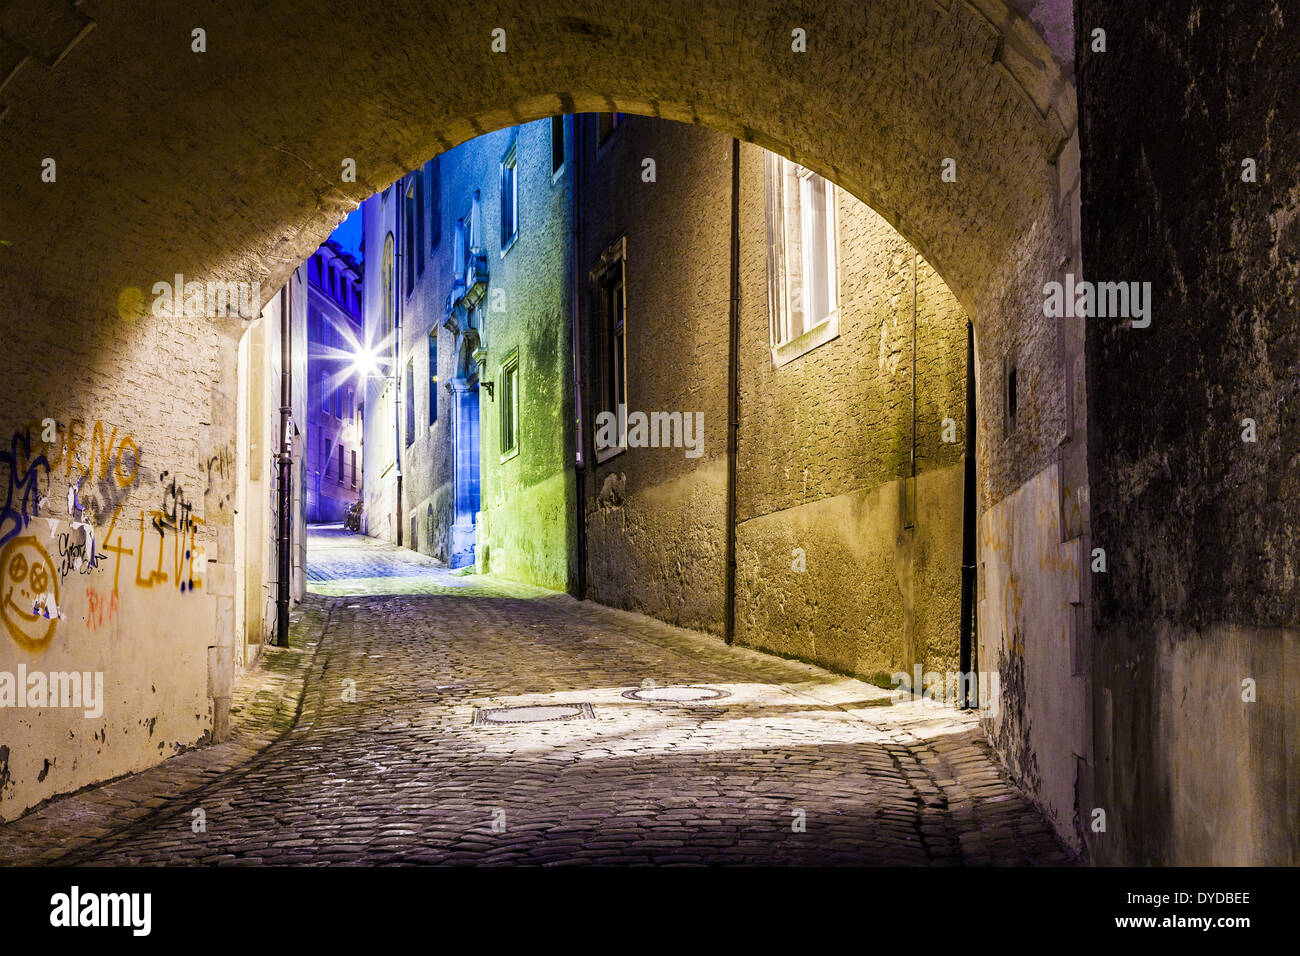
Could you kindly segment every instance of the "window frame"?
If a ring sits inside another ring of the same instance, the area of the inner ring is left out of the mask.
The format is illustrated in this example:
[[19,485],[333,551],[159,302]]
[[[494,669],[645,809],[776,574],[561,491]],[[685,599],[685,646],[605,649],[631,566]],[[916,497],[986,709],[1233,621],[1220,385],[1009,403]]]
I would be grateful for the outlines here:
[[415,443],[414,384],[414,356],[410,356],[406,364],[404,382],[405,386],[404,397],[407,403],[405,418],[405,447],[409,448]]
[[403,203],[400,211],[403,218],[404,241],[403,246],[406,260],[403,271],[407,298],[412,296],[422,277],[424,268],[423,187],[423,175],[418,171],[409,177],[406,188],[403,192]]
[[[515,457],[520,453],[521,437],[520,419],[522,378],[520,374],[519,350],[515,348],[500,363],[498,375],[499,389],[498,432],[500,459],[503,463]],[[508,437],[511,444],[506,444]]]
[[[597,115],[597,121],[595,125],[596,143],[598,150],[610,142],[618,131],[624,124],[626,120],[626,113],[615,111],[599,111]],[[605,122],[604,117],[609,117],[607,128],[602,129]]]
[[[518,240],[520,231],[519,208],[518,136],[515,136],[500,163],[499,191],[500,235],[501,257],[505,256]],[[506,231],[507,219],[507,212],[512,230],[508,235]],[[507,171],[509,171],[509,189],[507,192]]]
[[[551,118],[552,170],[551,181],[553,186],[561,178],[567,164],[568,158],[565,143],[565,118],[562,114]],[[557,154],[560,160],[558,164],[555,162]]]
[[429,230],[430,234],[430,253],[432,254],[440,245],[442,234],[441,172],[440,165],[440,157],[434,157],[429,164],[430,220]]
[[[600,464],[627,450],[626,428],[619,429],[618,444],[603,448],[597,447],[596,438],[599,430],[595,422],[601,412],[611,411],[617,418],[619,405],[628,405],[627,318],[627,273],[626,236],[622,236],[605,250],[598,264],[591,272],[590,277],[595,289],[595,302],[599,349],[598,362],[599,406],[591,418],[592,442],[596,464]],[[619,326],[615,337],[614,322],[609,305],[609,289],[618,287],[621,304]],[[613,337],[619,340],[618,354],[615,361]]]
[[438,361],[438,333],[435,328],[428,334],[429,394],[428,424],[430,428],[436,426],[438,419],[438,386],[439,382],[437,365]]
[[[765,193],[768,263],[769,339],[773,368],[779,367],[838,337],[842,297],[842,270],[840,266],[839,190],[834,183],[814,171],[770,151],[765,158]],[[804,188],[814,177],[824,182],[826,291],[829,299],[827,312],[810,325],[806,315],[805,276],[809,264],[806,244],[808,217],[805,210]],[[792,276],[790,267],[791,232],[796,227],[799,231],[799,290],[803,328],[795,335],[793,328]],[[799,192],[798,223],[792,223],[787,215],[786,184],[792,177]]]

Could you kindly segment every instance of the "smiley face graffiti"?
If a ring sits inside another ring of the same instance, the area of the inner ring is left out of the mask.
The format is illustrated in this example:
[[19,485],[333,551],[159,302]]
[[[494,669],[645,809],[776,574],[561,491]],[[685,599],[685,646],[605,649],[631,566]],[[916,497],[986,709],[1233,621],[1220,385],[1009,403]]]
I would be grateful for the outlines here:
[[58,602],[58,578],[53,564],[46,551],[32,535],[11,539],[0,552],[0,615],[11,637],[23,648],[30,651],[42,651],[52,638],[59,617]]

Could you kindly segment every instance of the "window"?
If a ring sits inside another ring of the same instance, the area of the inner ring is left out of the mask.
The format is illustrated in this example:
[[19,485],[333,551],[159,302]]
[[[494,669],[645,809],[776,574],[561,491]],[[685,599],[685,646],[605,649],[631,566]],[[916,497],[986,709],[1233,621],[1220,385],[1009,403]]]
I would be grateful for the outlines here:
[[351,458],[351,487],[355,490],[357,487],[358,482],[357,475],[357,453],[355,449],[352,449],[350,454]]
[[441,193],[440,158],[436,157],[429,163],[430,193],[430,233],[431,237],[430,250],[436,249],[440,243],[442,227],[441,210]]
[[551,119],[552,171],[553,175],[559,172],[564,162],[565,153],[564,140],[564,116],[556,116]]
[[321,397],[321,410],[325,415],[329,415],[331,411],[331,398],[326,376],[323,372],[318,373],[317,384]]
[[337,476],[338,484],[342,485],[344,482],[344,448],[341,442],[338,446],[338,471]]
[[625,240],[621,239],[602,256],[601,265],[593,273],[596,283],[600,351],[598,376],[599,380],[600,411],[612,413],[620,424],[617,445],[596,446],[597,461],[603,460],[625,447],[625,435],[621,434],[620,407],[626,404],[626,341],[625,318],[626,301],[625,286]]
[[343,411],[343,416],[345,421],[355,421],[355,392],[353,386],[348,385],[346,389]]
[[519,452],[519,393],[518,352],[514,351],[501,366],[499,382],[500,438],[502,459],[508,458]]
[[406,293],[410,295],[418,278],[422,275],[424,262],[423,219],[423,178],[417,173],[411,177],[405,194],[404,217],[404,241]]
[[436,424],[438,414],[438,362],[437,331],[430,333],[428,337],[429,396],[429,425]]
[[517,165],[517,139],[511,145],[501,164],[501,249],[503,254],[507,251],[517,237],[518,229],[518,188]]
[[332,398],[333,404],[333,413],[335,418],[341,421],[343,417],[343,396],[341,390],[337,389],[333,390]]
[[598,144],[604,143],[623,122],[626,114],[615,112],[603,112],[598,114],[597,130],[598,134]]
[[453,250],[452,263],[455,276],[457,280],[466,278],[465,274],[469,232],[468,217],[457,220],[453,233]]
[[837,189],[821,176],[771,152],[766,156],[766,186],[770,331],[773,364],[779,366],[838,336],[838,270]]
[[393,233],[389,232],[385,238],[382,262],[382,271],[384,322],[384,335],[381,341],[381,347],[388,348],[393,340],[395,324],[395,298],[396,294],[395,255],[395,243]]
[[407,365],[405,379],[406,423],[406,434],[405,443],[408,447],[413,444],[415,437],[414,383],[414,359],[409,359]]

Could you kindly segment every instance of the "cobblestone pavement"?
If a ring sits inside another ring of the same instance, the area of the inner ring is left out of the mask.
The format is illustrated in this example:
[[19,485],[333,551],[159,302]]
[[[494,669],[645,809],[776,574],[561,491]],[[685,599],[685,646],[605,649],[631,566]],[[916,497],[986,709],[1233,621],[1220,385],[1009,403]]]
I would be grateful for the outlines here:
[[[304,613],[325,615],[297,726],[244,765],[61,858],[63,864],[503,864],[623,863],[1064,864],[1073,862],[1045,821],[999,771],[972,717],[950,710],[893,701],[879,688],[634,615],[492,578],[460,577],[417,555],[337,530],[312,534],[313,581]],[[475,724],[479,708],[589,704],[591,716],[537,723]],[[623,694],[650,684],[713,687],[730,695],[699,703],[643,702]],[[192,830],[195,808],[205,811],[206,832]]]

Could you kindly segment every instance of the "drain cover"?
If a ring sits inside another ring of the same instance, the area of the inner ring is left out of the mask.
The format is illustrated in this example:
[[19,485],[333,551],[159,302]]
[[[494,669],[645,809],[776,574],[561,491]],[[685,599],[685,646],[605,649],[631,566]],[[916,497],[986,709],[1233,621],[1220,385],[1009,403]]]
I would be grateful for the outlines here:
[[729,692],[710,687],[689,685],[670,685],[659,687],[652,686],[625,691],[622,696],[629,699],[658,702],[685,703],[720,699],[730,696]]
[[544,722],[594,718],[594,711],[589,703],[583,702],[577,704],[539,705],[484,709],[476,709],[473,721],[473,725]]

